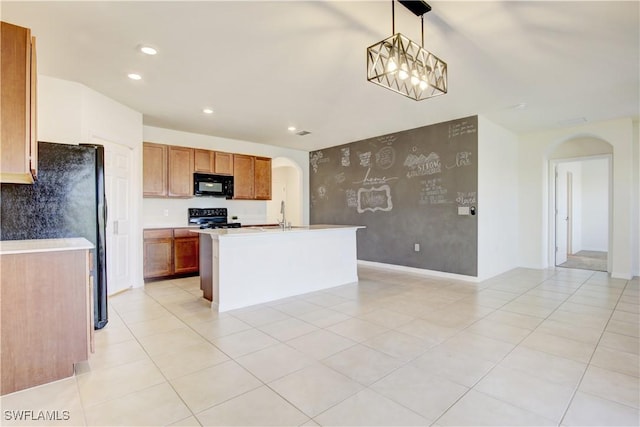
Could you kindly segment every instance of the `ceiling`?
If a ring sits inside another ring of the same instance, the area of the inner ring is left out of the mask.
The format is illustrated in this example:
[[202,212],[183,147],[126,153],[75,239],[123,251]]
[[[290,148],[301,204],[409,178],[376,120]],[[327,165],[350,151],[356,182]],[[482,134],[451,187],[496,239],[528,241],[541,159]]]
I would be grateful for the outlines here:
[[[425,48],[448,63],[449,94],[417,102],[366,81],[366,47],[391,35],[391,1],[381,1],[109,1],[36,2],[2,0],[1,7],[2,20],[31,28],[37,40],[39,74],[79,82],[143,114],[146,125],[287,147],[309,151],[476,114],[480,114],[503,127],[519,133],[623,117],[638,117],[640,106],[640,3],[603,1],[430,1],[433,10],[425,16]],[[396,31],[420,42],[420,19],[396,2]],[[141,44],[149,44],[159,49],[156,56],[146,56],[136,49]],[[289,125],[312,133],[303,137],[287,130]],[[144,77],[136,82],[126,77],[133,71]],[[211,107],[215,114],[202,114],[203,107]]]

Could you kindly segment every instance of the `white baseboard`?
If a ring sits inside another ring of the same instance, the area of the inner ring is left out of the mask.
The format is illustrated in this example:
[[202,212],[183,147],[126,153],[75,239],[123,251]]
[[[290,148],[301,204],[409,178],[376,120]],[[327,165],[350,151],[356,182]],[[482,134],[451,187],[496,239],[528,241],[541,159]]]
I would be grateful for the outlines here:
[[428,276],[441,278],[445,278],[464,281],[477,283],[481,281],[478,277],[457,274],[438,271],[417,268],[398,265],[388,264],[368,261],[362,260],[358,260],[358,264],[363,266],[388,270],[399,271],[428,277]]

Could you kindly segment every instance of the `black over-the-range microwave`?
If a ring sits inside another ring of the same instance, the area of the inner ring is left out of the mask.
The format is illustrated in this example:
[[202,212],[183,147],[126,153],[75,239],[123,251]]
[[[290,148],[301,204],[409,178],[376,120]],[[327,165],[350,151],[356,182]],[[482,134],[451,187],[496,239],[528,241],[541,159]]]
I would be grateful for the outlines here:
[[208,196],[232,198],[234,193],[233,185],[234,183],[233,176],[198,173],[194,173],[194,196]]

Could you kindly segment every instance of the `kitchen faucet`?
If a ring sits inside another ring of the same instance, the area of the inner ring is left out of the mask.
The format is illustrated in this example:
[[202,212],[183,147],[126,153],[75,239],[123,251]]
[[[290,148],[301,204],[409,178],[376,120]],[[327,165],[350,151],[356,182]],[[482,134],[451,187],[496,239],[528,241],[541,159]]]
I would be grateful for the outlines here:
[[285,209],[285,200],[281,201],[281,207],[280,212],[282,215],[282,221],[278,221],[278,222],[284,232],[287,226],[286,224]]

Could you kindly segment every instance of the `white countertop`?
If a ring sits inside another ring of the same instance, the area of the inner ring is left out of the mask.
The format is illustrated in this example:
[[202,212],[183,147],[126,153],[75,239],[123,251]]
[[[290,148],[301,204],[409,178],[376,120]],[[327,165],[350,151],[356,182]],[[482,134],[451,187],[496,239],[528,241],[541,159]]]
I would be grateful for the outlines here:
[[262,226],[222,229],[198,229],[190,230],[191,232],[205,234],[209,234],[216,237],[235,237],[246,236],[271,235],[289,233],[299,233],[318,232],[334,230],[340,230],[366,228],[365,226],[343,225],[330,225],[318,224],[320,225],[300,226],[295,226],[284,230],[278,226]]
[[0,255],[31,253],[48,252],[92,249],[95,246],[85,238],[60,238],[58,239],[45,239],[23,240],[10,240],[0,241]]

